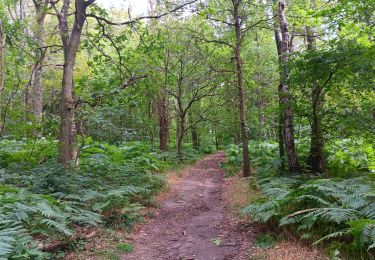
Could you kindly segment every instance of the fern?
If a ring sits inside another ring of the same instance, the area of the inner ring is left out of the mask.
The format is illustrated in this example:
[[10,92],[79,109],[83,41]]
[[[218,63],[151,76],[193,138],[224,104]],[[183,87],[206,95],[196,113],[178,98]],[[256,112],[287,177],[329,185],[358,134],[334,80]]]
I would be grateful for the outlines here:
[[44,219],[40,221],[43,225],[44,224],[50,228],[56,229],[57,230],[61,233],[67,236],[72,236],[74,233],[71,229],[67,228],[66,224],[65,223],[57,222],[51,219]]
[[285,177],[273,178],[266,178],[259,180],[258,185],[266,197],[258,203],[250,205],[242,210],[243,214],[249,214],[256,221],[263,222],[278,221],[279,226],[295,226],[302,239],[315,239],[317,244],[325,241],[337,241],[342,237],[351,238],[358,248],[365,248],[368,250],[375,248],[375,197],[372,193],[373,187],[371,183],[366,179],[361,177],[353,179],[324,179],[308,180],[304,181],[303,177],[296,177],[290,178]]
[[[42,233],[44,238],[54,240],[62,239],[67,236],[74,236],[76,225],[85,226],[110,225],[114,223],[130,228],[140,217],[139,212],[151,196],[163,187],[165,182],[164,177],[154,173],[167,167],[168,163],[163,160],[175,159],[175,154],[162,154],[152,150],[149,146],[142,143],[129,143],[116,146],[88,140],[87,144],[82,150],[81,157],[81,165],[79,169],[74,167],[67,171],[52,160],[34,168],[32,164],[25,166],[21,154],[26,154],[27,143],[10,142],[0,149],[0,160],[2,151],[8,155],[6,164],[7,168],[0,170],[0,231],[0,258],[22,258],[44,259],[45,255],[38,250],[32,236],[37,237]],[[39,144],[35,151],[43,156],[56,147],[55,142],[49,151],[46,145],[51,142],[41,142],[39,151]],[[196,150],[187,153],[189,158],[196,158]],[[22,163],[12,164],[20,159]]]

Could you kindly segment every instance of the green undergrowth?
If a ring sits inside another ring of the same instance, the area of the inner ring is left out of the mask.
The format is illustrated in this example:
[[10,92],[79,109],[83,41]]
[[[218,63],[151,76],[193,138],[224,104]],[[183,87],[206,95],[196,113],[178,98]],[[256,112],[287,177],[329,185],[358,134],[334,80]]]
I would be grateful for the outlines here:
[[[91,227],[95,226],[126,229],[131,230],[134,224],[142,219],[144,208],[154,204],[153,196],[165,187],[165,170],[178,166],[174,150],[162,153],[146,144],[139,142],[129,142],[116,145],[100,142],[96,142],[89,138],[80,147],[79,167],[73,166],[67,171],[56,163],[57,146],[55,141],[44,139],[33,141],[17,141],[5,140],[1,141],[0,156],[1,160],[0,181],[0,259],[43,259],[58,258],[59,252],[46,252],[42,249],[52,241],[75,241],[77,227]],[[185,153],[187,162],[191,162],[197,159],[202,154],[186,146]],[[131,249],[122,245],[117,250],[126,251]]]
[[[242,210],[242,213],[251,217],[252,221],[266,223],[268,227],[272,227],[280,232],[281,236],[290,234],[314,245],[320,245],[327,249],[327,255],[334,255],[339,259],[373,259],[375,246],[375,185],[373,172],[374,158],[374,149],[363,142],[351,142],[347,139],[328,144],[326,148],[329,173],[330,177],[314,176],[308,173],[298,175],[282,174],[278,171],[279,161],[277,157],[277,145],[266,143],[252,143],[250,147],[253,156],[252,163],[255,167],[256,189],[261,191],[263,195],[258,198]],[[232,145],[226,149],[227,163],[233,167],[241,167],[241,155],[240,148]]]

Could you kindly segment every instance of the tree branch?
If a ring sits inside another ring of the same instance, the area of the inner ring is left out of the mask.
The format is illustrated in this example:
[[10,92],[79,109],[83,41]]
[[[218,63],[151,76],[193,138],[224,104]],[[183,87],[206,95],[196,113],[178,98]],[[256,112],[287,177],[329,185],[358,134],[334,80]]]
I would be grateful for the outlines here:
[[92,17],[105,23],[109,25],[119,26],[133,24],[145,19],[158,19],[175,12],[183,8],[188,5],[192,4],[198,1],[199,0],[193,0],[191,1],[190,1],[178,6],[175,8],[167,12],[157,15],[141,16],[127,21],[121,22],[114,22],[107,19],[103,17],[98,16],[93,14],[87,14],[87,17]]

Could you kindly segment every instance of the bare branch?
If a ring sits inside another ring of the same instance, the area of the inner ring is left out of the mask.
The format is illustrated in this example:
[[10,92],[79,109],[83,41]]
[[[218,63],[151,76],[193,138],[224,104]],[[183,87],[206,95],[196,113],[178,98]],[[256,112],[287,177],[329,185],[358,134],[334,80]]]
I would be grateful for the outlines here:
[[133,24],[145,19],[158,19],[175,12],[179,10],[180,10],[186,6],[194,3],[198,1],[199,0],[193,0],[178,6],[175,8],[167,12],[157,15],[141,16],[127,21],[121,22],[114,22],[107,19],[103,17],[98,16],[93,14],[87,14],[87,17],[92,17],[99,21],[101,21],[109,25],[119,26]]

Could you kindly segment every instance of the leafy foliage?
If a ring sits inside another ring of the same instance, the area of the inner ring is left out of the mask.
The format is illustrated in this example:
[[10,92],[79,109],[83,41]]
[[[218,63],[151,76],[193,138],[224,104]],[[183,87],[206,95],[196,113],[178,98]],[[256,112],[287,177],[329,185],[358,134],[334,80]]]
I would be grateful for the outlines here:
[[[43,258],[48,255],[39,251],[36,241],[32,238],[41,236],[50,239],[61,239],[74,236],[76,225],[87,226],[107,225],[131,228],[140,218],[140,211],[155,192],[163,188],[164,182],[163,176],[156,173],[169,167],[164,155],[150,149],[148,145],[137,142],[117,146],[86,140],[86,144],[81,151],[81,166],[67,171],[61,166],[50,160],[37,167],[32,168],[32,163],[18,165],[10,163],[6,169],[1,170],[0,179],[3,184],[0,188],[0,229],[1,257],[34,257]],[[18,147],[17,154],[26,151]],[[17,160],[17,157],[9,157],[8,161]],[[12,150],[3,146],[3,151]]]
[[373,194],[374,187],[370,179],[364,177],[360,177],[352,179],[316,179],[310,180],[303,176],[295,176],[293,177],[283,177],[261,178],[258,184],[265,197],[258,202],[243,209],[243,213],[252,216],[253,220],[265,223],[268,222],[277,224],[281,227],[291,227],[304,239],[314,240],[318,243],[324,241],[338,241],[343,244],[350,244],[357,250],[362,251],[371,250],[375,241],[375,237],[372,232],[375,218],[375,213],[374,208],[375,202]]

